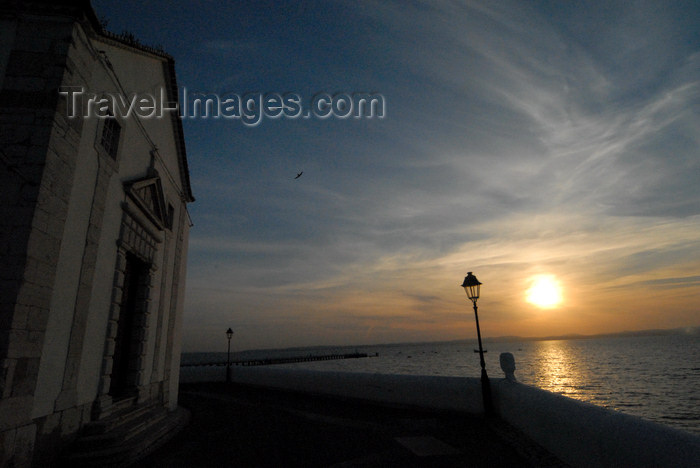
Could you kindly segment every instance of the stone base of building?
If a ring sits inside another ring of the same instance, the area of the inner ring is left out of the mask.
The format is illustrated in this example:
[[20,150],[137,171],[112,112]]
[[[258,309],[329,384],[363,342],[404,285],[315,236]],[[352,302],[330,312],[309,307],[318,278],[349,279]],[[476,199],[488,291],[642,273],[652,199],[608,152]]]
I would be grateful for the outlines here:
[[179,407],[169,412],[164,406],[142,405],[115,412],[107,418],[89,423],[81,429],[78,437],[60,457],[60,466],[71,467],[109,467],[126,466],[147,455],[171,438],[189,422],[189,411]]
[[35,419],[29,424],[0,432],[0,466],[12,466],[18,468],[27,468],[40,466],[91,467],[125,466],[150,453],[173,436],[189,422],[189,411],[178,407],[173,412],[161,404],[156,404],[152,401],[134,405],[135,397],[111,403],[110,411],[103,411],[95,420],[96,404],[74,407]]

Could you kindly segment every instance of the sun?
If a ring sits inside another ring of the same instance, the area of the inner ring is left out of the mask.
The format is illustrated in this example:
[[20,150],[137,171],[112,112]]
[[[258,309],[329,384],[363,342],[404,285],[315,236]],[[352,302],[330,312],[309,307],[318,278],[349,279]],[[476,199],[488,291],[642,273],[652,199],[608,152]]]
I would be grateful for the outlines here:
[[559,305],[562,301],[562,292],[559,283],[553,275],[539,275],[531,278],[531,285],[526,294],[526,301],[541,308],[553,308]]

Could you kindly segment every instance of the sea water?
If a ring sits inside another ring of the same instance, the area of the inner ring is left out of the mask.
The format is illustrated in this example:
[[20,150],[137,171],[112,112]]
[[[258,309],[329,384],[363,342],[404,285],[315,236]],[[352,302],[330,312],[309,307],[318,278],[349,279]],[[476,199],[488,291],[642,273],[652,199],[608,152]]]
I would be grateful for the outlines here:
[[[511,342],[484,342],[486,367],[490,377],[503,378],[499,363],[499,353],[508,352],[514,354],[516,365],[515,376],[520,382],[577,399],[685,430],[700,435],[700,334],[679,335]],[[373,356],[368,358],[307,362],[279,365],[279,367],[354,372],[478,377],[480,373],[479,356],[472,341],[446,342],[339,347],[317,347],[232,353],[232,360],[240,360],[264,357],[284,357],[359,352]],[[183,355],[183,364],[226,359],[226,353],[196,353]]]

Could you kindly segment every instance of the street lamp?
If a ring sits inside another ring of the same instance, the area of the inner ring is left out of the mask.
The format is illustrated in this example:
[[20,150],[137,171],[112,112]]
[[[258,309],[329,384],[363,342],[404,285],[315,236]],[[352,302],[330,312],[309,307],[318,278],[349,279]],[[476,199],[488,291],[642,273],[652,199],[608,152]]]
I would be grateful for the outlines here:
[[478,317],[477,304],[477,300],[479,299],[481,282],[469,271],[462,285],[468,297],[472,302],[475,315],[476,324],[480,358],[482,395],[485,413],[488,415],[493,415],[493,407],[491,395],[489,379],[486,370]]
[[230,353],[231,339],[234,333],[232,329],[228,328],[226,332],[226,334],[228,341],[227,363],[226,377],[226,381],[228,384],[231,380],[231,368]]

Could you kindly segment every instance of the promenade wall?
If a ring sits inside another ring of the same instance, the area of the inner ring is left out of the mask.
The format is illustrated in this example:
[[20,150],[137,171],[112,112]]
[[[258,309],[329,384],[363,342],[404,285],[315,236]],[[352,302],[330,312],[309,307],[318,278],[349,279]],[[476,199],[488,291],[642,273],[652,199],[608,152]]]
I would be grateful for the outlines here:
[[[337,397],[357,399],[390,405],[479,413],[483,412],[479,379],[458,377],[399,375],[367,373],[331,372],[296,369],[277,368],[273,366],[258,366],[254,367],[236,367],[232,369],[231,382]],[[225,380],[225,367],[190,367],[182,369],[181,383],[220,381]]]
[[496,411],[506,421],[523,432],[554,455],[573,466],[620,467],[700,467],[700,437],[690,433],[615,411],[607,409],[533,387],[504,379],[492,379],[492,389]]
[[[700,466],[700,437],[673,428],[569,398],[510,380],[491,378],[491,386],[496,412],[506,421],[563,461],[575,467],[696,467]],[[385,404],[441,410],[450,410],[476,414],[483,413],[480,378],[459,377],[398,375],[318,371],[269,367],[241,367],[232,369],[232,382],[290,390],[322,395],[356,399]],[[216,381],[224,381],[226,373],[224,367],[183,368],[181,383]]]

